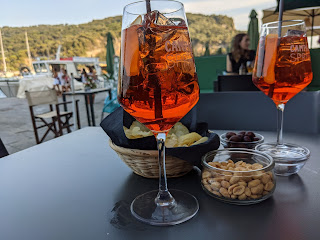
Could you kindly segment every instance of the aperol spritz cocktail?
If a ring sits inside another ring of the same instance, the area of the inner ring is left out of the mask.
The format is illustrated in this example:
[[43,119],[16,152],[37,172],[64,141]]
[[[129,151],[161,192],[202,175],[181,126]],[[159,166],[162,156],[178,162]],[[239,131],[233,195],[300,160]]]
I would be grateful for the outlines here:
[[304,21],[296,20],[284,21],[268,23],[262,26],[253,75],[253,83],[263,92],[273,100],[278,110],[278,120],[277,143],[265,143],[255,146],[257,150],[265,152],[272,156],[276,162],[275,173],[279,175],[288,175],[293,174],[286,167],[290,161],[301,159],[305,151],[305,148],[295,145],[283,143],[282,135],[283,129],[283,116],[285,105],[290,99],[309,85],[312,80],[313,75],[311,65],[310,54],[307,41],[306,29]]
[[154,12],[148,15],[143,23],[133,25],[123,30],[122,35],[122,57],[123,61],[122,72],[122,83],[121,90],[119,94],[119,101],[124,109],[142,123],[153,131],[158,132],[168,131],[177,122],[197,103],[199,96],[199,90],[192,51],[188,31],[186,24],[174,25],[171,21],[167,20],[169,25],[158,25],[154,23],[154,19],[159,12]]
[[[253,81],[256,86],[273,100],[276,105],[283,103],[285,103],[302,90],[312,81],[312,73],[310,55],[307,42],[307,37],[303,35],[297,36],[285,36],[278,39],[278,34],[271,34],[266,36],[265,40],[261,42],[265,44],[264,64],[259,66],[260,70],[256,67],[253,77]],[[259,46],[257,55],[259,56]],[[261,74],[257,74],[258,70]]]
[[159,155],[159,190],[148,192],[137,197],[131,204],[131,213],[139,220],[152,225],[172,225],[181,223],[191,218],[197,213],[199,206],[196,198],[189,194],[178,190],[168,190],[166,177],[164,144],[167,132],[192,109],[199,99],[199,88],[191,45],[183,5],[175,1],[150,1],[146,0],[130,4],[125,7],[123,17],[122,32],[120,76],[118,88],[118,99],[120,104],[126,111],[151,130],[156,137]]

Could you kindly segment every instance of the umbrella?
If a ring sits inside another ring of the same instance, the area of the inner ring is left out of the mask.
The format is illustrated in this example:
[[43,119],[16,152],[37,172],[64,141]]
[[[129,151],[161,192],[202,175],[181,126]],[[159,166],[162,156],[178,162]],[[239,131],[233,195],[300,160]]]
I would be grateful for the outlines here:
[[[285,0],[283,4],[283,9],[284,11],[289,10],[301,8],[309,8],[313,7],[320,6],[320,4],[319,0]],[[277,12],[278,10],[279,12],[279,6],[280,0],[278,0]]]
[[107,71],[109,75],[109,79],[112,79],[113,77],[114,71],[114,67],[113,58],[115,54],[113,43],[113,38],[110,32],[108,32],[107,35],[107,40],[106,51],[107,51],[106,55]]
[[108,77],[109,79],[113,79],[112,81],[111,91],[105,100],[103,110],[103,112],[107,112],[109,113],[113,112],[116,108],[120,106],[117,100],[117,89],[115,86],[116,81],[113,78],[114,72],[114,57],[115,53],[113,43],[113,38],[110,32],[108,32],[107,37],[107,43],[106,48],[107,52],[106,55],[107,71],[109,76]]
[[204,56],[210,56],[209,43],[207,42],[206,41],[205,50]]
[[254,50],[256,50],[258,45],[259,37],[258,23],[257,14],[255,10],[253,9],[250,14],[250,20],[248,28],[248,35],[250,39],[250,42],[249,49]]
[[[315,6],[311,7],[308,5],[310,1],[305,1],[305,3],[300,5],[302,6],[306,5],[310,7],[307,8],[291,9],[290,9],[288,5],[287,1],[284,2],[285,6],[284,5],[283,20],[304,20],[306,23],[307,28],[308,32],[307,33],[312,36],[317,35],[318,35],[319,31],[315,31],[320,24],[320,2],[319,0],[315,1],[311,0],[310,2],[315,2]],[[277,7],[267,9],[263,10],[263,15],[262,22],[264,23],[276,21],[278,20],[278,16]],[[297,6],[297,4],[296,4],[292,6]],[[304,1],[300,1],[301,2],[304,3]],[[292,2],[292,0],[290,1],[288,2]],[[296,1],[294,2],[300,2]]]

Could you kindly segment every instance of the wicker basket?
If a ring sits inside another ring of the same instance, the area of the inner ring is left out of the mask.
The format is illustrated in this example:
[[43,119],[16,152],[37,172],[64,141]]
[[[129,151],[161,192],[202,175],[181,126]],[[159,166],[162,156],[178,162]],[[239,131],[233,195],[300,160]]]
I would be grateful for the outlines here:
[[[131,149],[120,147],[116,145],[110,140],[109,143],[110,146],[128,166],[132,169],[134,173],[147,178],[158,178],[159,176],[158,154],[158,150],[147,150]],[[167,155],[166,158],[166,174],[168,178],[177,177],[183,176],[192,170],[193,166],[189,163],[183,160]]]

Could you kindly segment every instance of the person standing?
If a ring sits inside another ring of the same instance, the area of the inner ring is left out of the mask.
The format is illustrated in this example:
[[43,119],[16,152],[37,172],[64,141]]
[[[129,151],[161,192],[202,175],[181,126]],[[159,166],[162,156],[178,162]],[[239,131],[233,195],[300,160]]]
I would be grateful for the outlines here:
[[61,82],[62,90],[64,92],[68,91],[69,89],[70,91],[70,78],[67,72],[67,70],[63,69],[62,72],[63,70],[63,74]]
[[53,86],[56,91],[58,96],[62,95],[61,94],[60,88],[59,85],[60,87],[60,82],[57,71],[58,70],[54,69],[52,71],[53,82]]
[[85,69],[83,67],[81,74],[81,80],[83,84],[86,84],[88,81],[88,75]]

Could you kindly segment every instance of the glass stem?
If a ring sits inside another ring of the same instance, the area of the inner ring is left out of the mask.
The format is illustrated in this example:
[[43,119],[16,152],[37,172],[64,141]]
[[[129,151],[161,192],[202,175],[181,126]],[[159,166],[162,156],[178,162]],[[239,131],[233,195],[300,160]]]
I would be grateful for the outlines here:
[[175,201],[174,199],[168,190],[167,185],[167,181],[165,165],[165,147],[166,133],[158,133],[156,136],[157,141],[158,153],[159,173],[159,191],[157,196],[155,200],[155,203],[159,206],[170,206],[174,205]]
[[279,104],[278,106],[277,104],[278,114],[277,112],[278,117],[277,122],[277,145],[283,145],[283,121],[284,111],[285,105],[283,104]]

